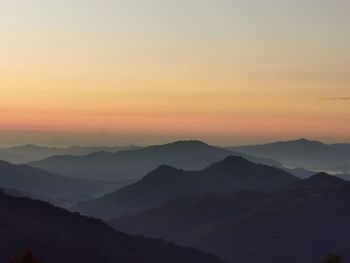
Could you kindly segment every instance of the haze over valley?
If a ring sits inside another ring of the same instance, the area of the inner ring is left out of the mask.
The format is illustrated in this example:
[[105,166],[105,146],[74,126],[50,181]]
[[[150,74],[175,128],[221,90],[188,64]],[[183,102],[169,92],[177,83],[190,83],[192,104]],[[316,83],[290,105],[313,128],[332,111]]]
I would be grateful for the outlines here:
[[0,0],[0,263],[348,263],[350,259],[350,0],[249,0],[74,0],[46,1]]

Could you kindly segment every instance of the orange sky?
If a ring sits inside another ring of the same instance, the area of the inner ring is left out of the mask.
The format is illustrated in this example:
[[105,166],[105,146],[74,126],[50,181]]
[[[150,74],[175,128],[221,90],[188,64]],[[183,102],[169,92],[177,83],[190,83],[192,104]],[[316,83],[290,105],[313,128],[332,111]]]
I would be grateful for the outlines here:
[[[210,1],[149,1],[147,7],[143,1],[91,1],[48,1],[26,2],[16,0],[0,2],[0,131],[30,131],[71,132],[91,134],[103,131],[113,134],[123,134],[123,139],[142,143],[157,142],[157,136],[163,140],[182,138],[199,138],[213,143],[226,144],[250,141],[255,142],[286,138],[307,137],[329,141],[350,141],[350,29],[350,18],[345,10],[350,7],[347,1],[336,1],[332,4],[326,1],[296,1],[292,4],[268,0],[263,5],[257,0],[249,4],[242,1],[224,1],[217,3]],[[14,142],[23,134],[5,137]]]

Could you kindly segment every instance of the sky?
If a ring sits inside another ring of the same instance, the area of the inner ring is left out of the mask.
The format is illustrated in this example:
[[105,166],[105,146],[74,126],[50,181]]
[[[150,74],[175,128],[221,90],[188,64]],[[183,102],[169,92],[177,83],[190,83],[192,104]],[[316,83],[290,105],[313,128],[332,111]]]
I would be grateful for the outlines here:
[[0,0],[0,138],[0,145],[25,143],[58,144],[148,144],[180,139],[199,139],[221,145],[230,145],[306,137],[331,142],[350,142],[350,0],[344,0],[118,0]]

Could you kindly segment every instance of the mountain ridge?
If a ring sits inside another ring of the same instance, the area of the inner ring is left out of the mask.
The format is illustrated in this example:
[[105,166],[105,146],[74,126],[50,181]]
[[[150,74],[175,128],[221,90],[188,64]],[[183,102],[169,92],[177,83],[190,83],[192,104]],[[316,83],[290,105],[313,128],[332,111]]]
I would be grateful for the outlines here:
[[42,159],[52,157],[50,156],[62,155],[79,156],[88,154],[94,152],[101,151],[112,152],[116,152],[121,150],[132,149],[139,149],[142,147],[134,146],[113,146],[109,147],[99,146],[82,146],[76,145],[65,147],[53,147],[43,146],[32,144],[26,144],[4,148],[0,148],[0,159],[13,163],[18,164],[25,163],[42,160]]
[[97,262],[112,263],[116,262],[131,263],[190,263],[194,262],[221,263],[220,259],[211,254],[202,252],[196,249],[180,247],[164,241],[128,235],[114,230],[100,220],[86,217],[55,207],[44,202],[24,198],[14,197],[0,193],[0,245],[1,249],[0,262],[8,262],[28,249],[38,258],[44,262],[51,263],[74,263]]
[[[107,219],[149,208],[177,196],[197,193],[214,192],[226,193],[244,189],[257,190],[263,190],[272,189],[289,183],[298,180],[298,178],[280,169],[264,165],[253,163],[241,157],[232,156],[216,163],[200,171],[188,171],[171,167],[167,165],[163,165],[151,172],[147,174],[139,181],[124,188],[96,199],[89,201],[80,203],[71,209],[88,215]],[[227,167],[225,171],[220,168]]]
[[14,189],[23,192],[28,192],[34,195],[40,196],[41,195],[53,198],[71,198],[75,196],[90,194],[90,197],[101,195],[127,185],[130,181],[110,182],[96,180],[73,178],[66,177],[59,175],[53,174],[43,170],[26,165],[17,165],[4,161],[0,161],[0,187]]
[[[201,170],[211,163],[219,161],[224,158],[235,153],[225,149],[210,145],[200,141],[192,140],[188,141],[178,141],[171,143],[151,146],[136,150],[120,151],[116,153],[94,153],[84,156],[58,156],[30,163],[30,165],[52,172],[72,177],[84,177],[96,179],[114,180],[124,178],[140,178],[149,172],[164,164],[188,170]],[[244,155],[249,159],[253,161],[279,166],[277,162],[263,158],[259,158]]]
[[[257,262],[262,263],[277,262],[292,263],[296,262],[307,263],[315,263],[320,262],[323,256],[330,252],[338,253],[346,258],[350,256],[350,231],[348,227],[348,220],[350,220],[350,209],[347,204],[350,200],[350,184],[345,181],[334,189],[332,181],[337,179],[324,174],[319,174],[310,179],[306,179],[308,187],[304,188],[286,188],[275,192],[265,193],[250,191],[241,191],[227,194],[211,193],[183,196],[172,199],[160,205],[132,215],[109,221],[113,227],[133,234],[138,234],[165,239],[179,244],[197,247],[209,252],[215,253],[230,263],[238,262],[245,263]],[[321,178],[322,182],[325,178],[330,183],[329,187],[325,185],[321,186],[317,183]],[[309,182],[315,183],[312,187]]]
[[304,139],[297,139],[299,140],[286,141],[282,141],[265,144],[255,145],[245,145],[233,147],[228,147],[228,149],[242,153],[258,156],[262,156],[276,160],[289,167],[296,168],[303,168],[311,170],[326,171],[332,171],[347,172],[347,169],[340,169],[341,166],[344,166],[350,162],[350,144],[326,144],[321,142]]

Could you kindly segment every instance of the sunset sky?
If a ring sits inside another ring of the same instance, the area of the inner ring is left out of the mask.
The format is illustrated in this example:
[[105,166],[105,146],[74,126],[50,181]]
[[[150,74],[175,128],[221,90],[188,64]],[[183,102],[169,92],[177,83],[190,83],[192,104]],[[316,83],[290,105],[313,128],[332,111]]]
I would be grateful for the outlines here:
[[140,144],[157,143],[178,139],[198,139],[217,144],[259,143],[275,140],[305,137],[329,142],[350,141],[350,0],[109,0],[0,0],[0,136],[2,145],[27,141],[45,144],[76,143],[88,144],[103,143],[131,143]]

